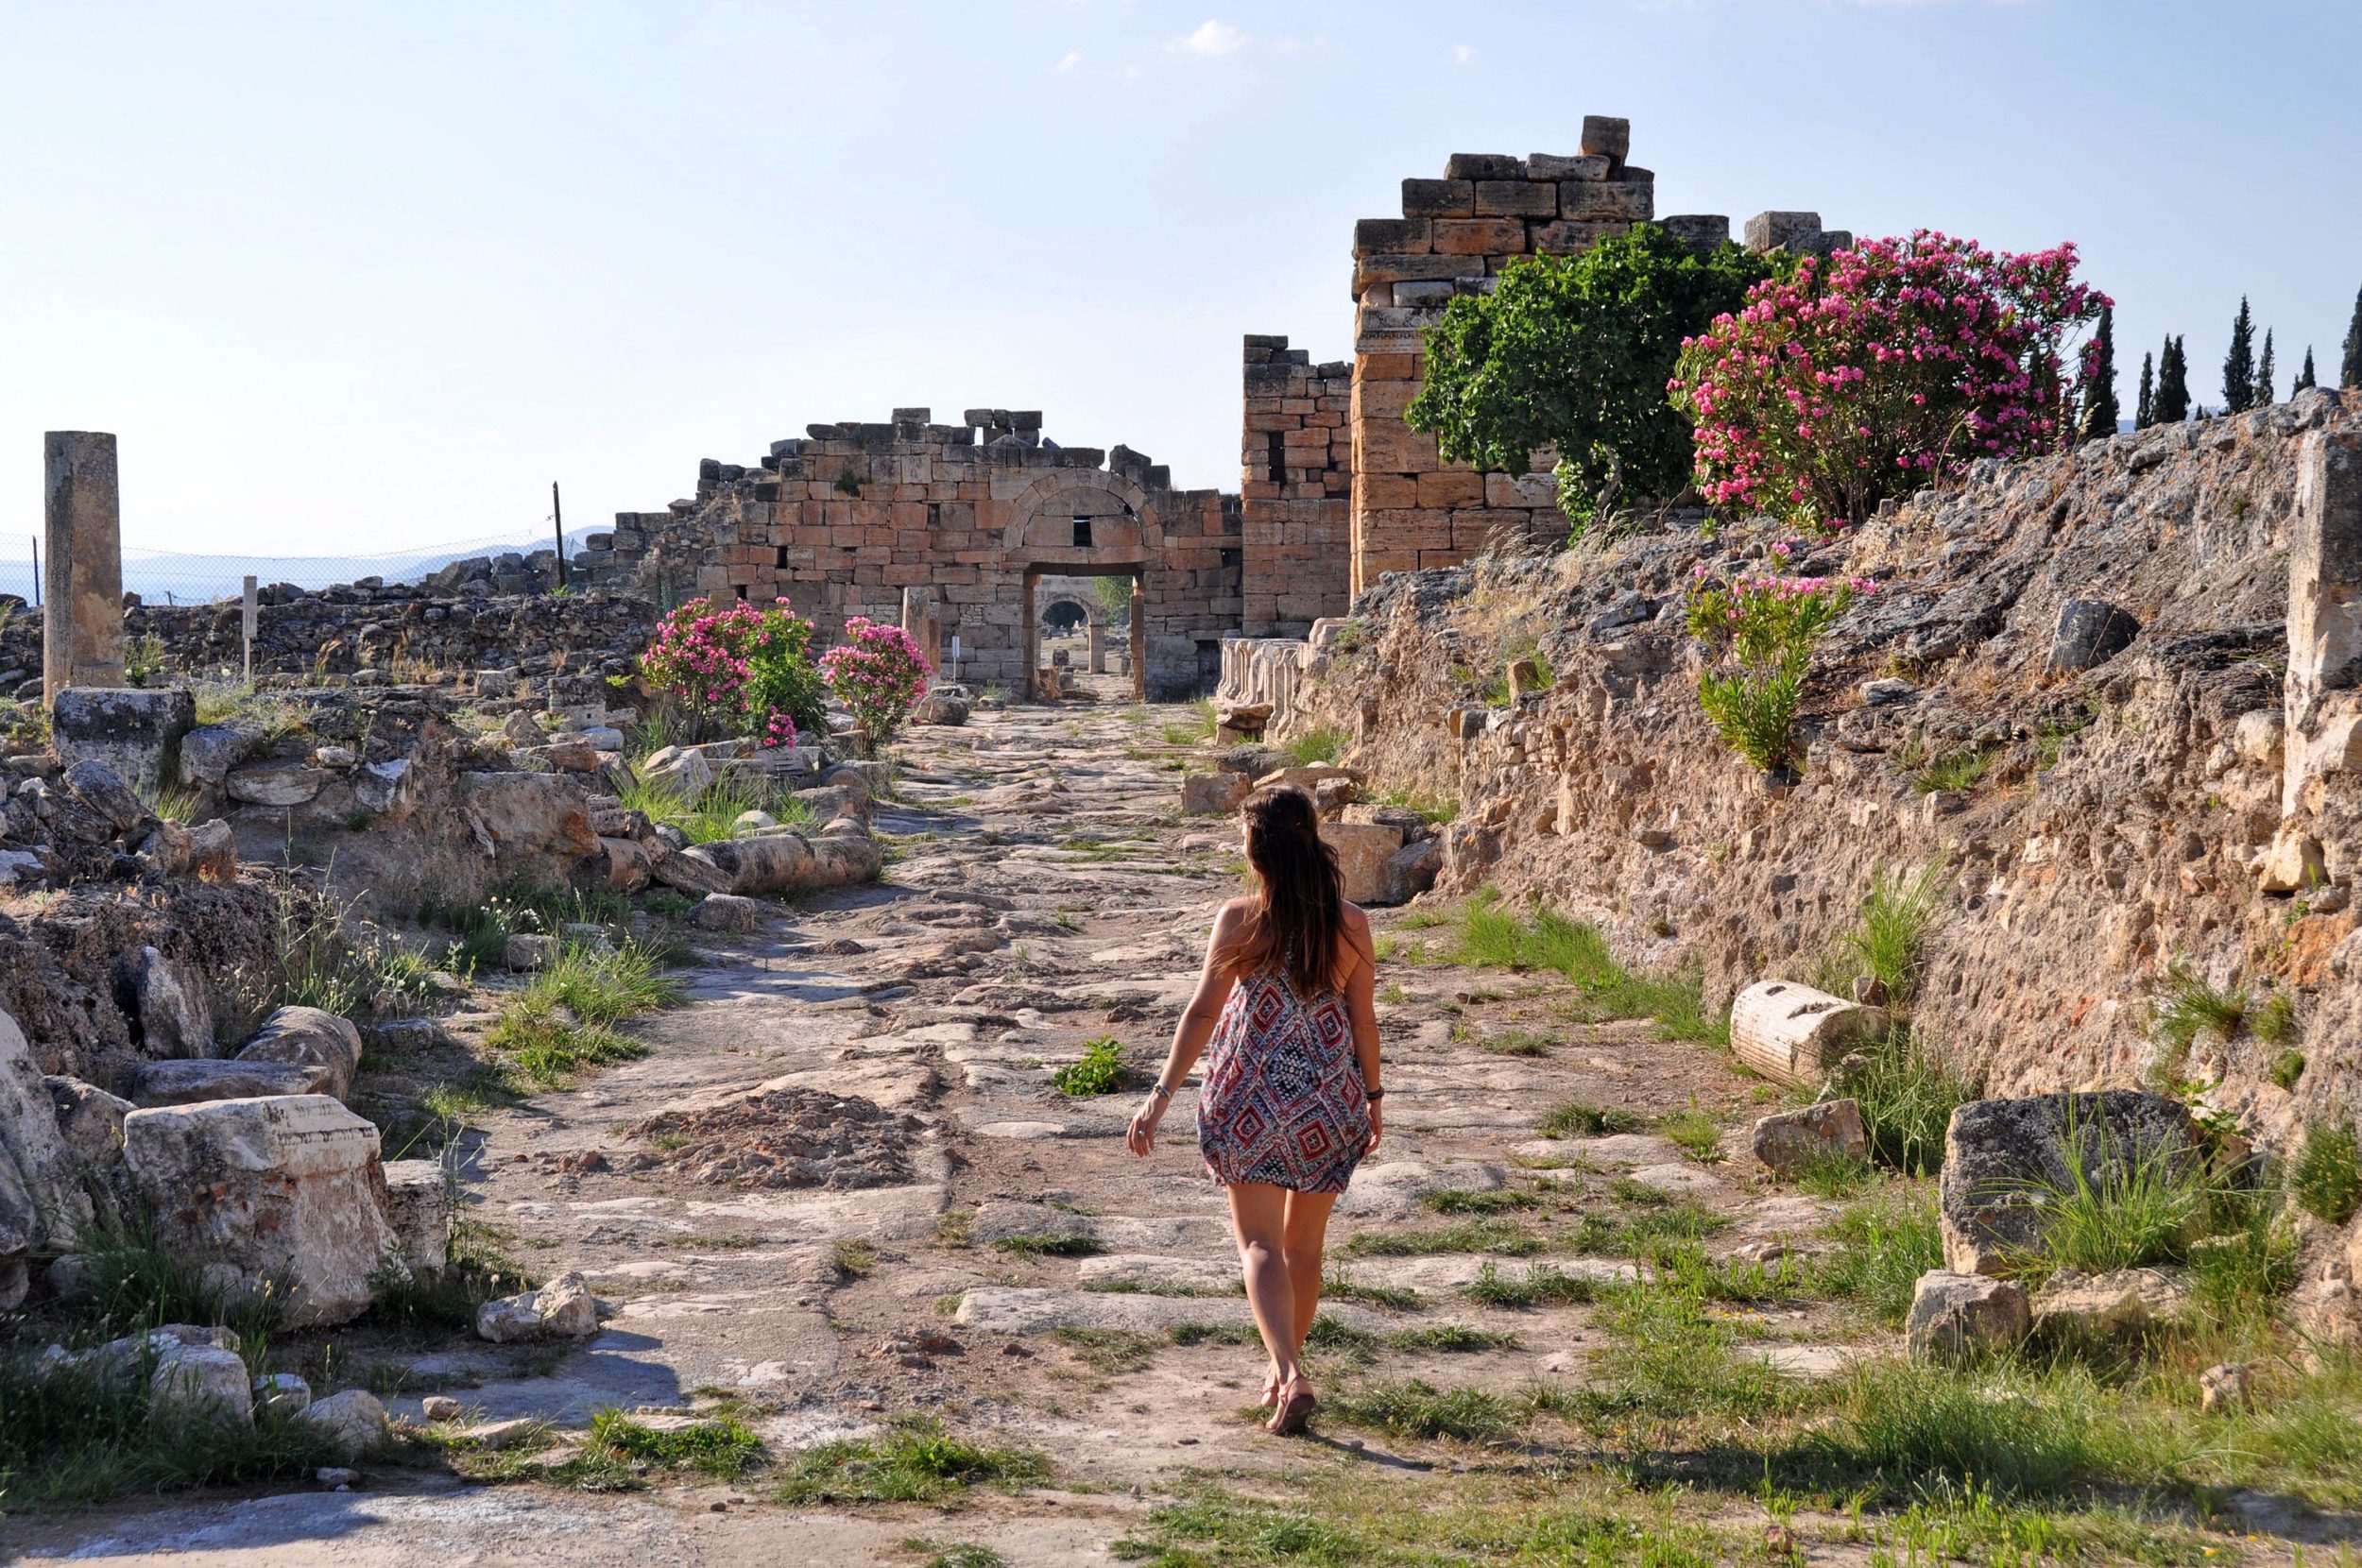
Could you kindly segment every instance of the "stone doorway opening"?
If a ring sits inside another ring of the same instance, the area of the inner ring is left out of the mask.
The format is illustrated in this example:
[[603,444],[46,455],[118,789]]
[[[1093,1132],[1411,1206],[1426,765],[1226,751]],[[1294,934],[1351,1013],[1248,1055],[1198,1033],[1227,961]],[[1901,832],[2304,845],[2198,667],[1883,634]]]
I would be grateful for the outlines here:
[[1079,689],[1103,697],[1127,692],[1134,700],[1145,700],[1144,589],[1141,567],[1135,564],[1064,564],[1026,569],[1022,608],[1030,700],[1055,700]]

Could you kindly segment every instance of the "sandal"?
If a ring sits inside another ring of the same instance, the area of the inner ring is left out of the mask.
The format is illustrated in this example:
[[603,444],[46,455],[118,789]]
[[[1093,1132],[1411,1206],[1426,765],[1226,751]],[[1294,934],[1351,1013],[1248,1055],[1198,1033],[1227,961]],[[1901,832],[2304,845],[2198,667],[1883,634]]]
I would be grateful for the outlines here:
[[[1317,1404],[1317,1396],[1306,1383],[1301,1391],[1288,1396],[1266,1425],[1266,1430],[1278,1436],[1295,1436],[1303,1433]],[[1301,1377],[1294,1382],[1304,1383]]]
[[1258,1408],[1270,1408],[1277,1403],[1281,1382],[1275,1374],[1267,1377],[1263,1386]]

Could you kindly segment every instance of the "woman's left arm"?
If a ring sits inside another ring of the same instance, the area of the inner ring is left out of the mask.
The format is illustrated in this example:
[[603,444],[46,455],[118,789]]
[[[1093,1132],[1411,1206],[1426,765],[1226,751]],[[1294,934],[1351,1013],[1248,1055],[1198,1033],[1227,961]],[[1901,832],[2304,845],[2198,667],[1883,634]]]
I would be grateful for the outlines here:
[[1353,951],[1354,964],[1344,988],[1349,1023],[1361,1081],[1369,1099],[1370,1136],[1364,1152],[1377,1150],[1382,1126],[1381,1100],[1383,1093],[1379,1032],[1375,1011],[1375,949],[1365,918],[1356,910],[1346,925],[1347,941]]
[[1236,936],[1240,916],[1235,902],[1218,913],[1194,995],[1178,1022],[1166,1063],[1157,1082],[1127,1129],[1127,1149],[1142,1157],[1153,1151],[1156,1131],[1174,1091],[1180,1086],[1208,1043],[1234,985],[1234,977],[1224,961],[1226,948]]

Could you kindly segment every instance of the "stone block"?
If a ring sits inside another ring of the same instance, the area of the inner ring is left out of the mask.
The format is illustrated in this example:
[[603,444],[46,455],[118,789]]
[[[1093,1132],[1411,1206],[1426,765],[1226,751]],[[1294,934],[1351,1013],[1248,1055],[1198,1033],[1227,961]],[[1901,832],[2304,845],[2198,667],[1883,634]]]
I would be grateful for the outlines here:
[[1441,838],[1430,836],[1408,842],[1386,858],[1383,868],[1384,890],[1374,902],[1388,906],[1402,904],[1431,889],[1444,864],[1444,845]]
[[241,1425],[251,1424],[253,1388],[243,1358],[235,1350],[172,1343],[158,1355],[150,1378],[150,1407],[178,1420],[210,1420]]
[[1839,1099],[1759,1118],[1753,1127],[1752,1147],[1757,1160],[1778,1175],[1793,1176],[1818,1162],[1834,1159],[1867,1160],[1871,1150],[1857,1099]]
[[689,923],[703,930],[742,935],[752,933],[761,923],[764,907],[754,898],[729,894],[713,894],[701,900],[689,915]]
[[1319,831],[1322,842],[1329,846],[1337,860],[1344,898],[1358,904],[1376,904],[1386,896],[1392,886],[1385,862],[1403,846],[1402,830],[1388,825],[1334,822],[1322,822]]
[[20,1029],[9,1014],[0,1010],[0,1258],[16,1257],[39,1245],[67,1248],[92,1218],[92,1208],[81,1181],[79,1161],[60,1129],[52,1094]]
[[43,565],[46,586],[43,629],[43,697],[50,702],[72,687],[120,688],[124,685],[124,624],[116,440],[112,434],[91,432],[49,432],[44,435],[45,501]]
[[58,1129],[71,1153],[93,1166],[110,1165],[121,1155],[123,1118],[134,1108],[131,1103],[92,1084],[70,1077],[51,1076],[43,1079],[55,1111]]
[[1474,213],[1474,182],[1467,179],[1405,179],[1402,182],[1402,213],[1405,217],[1467,217]]
[[1648,221],[1653,214],[1653,186],[1617,182],[1566,181],[1560,185],[1560,216],[1569,219],[1633,222]]
[[2126,1269],[2097,1275],[2063,1270],[2050,1277],[2030,1302],[2030,1338],[2041,1350],[2103,1358],[2136,1351],[2152,1329],[2187,1315],[2192,1304],[2186,1286],[2158,1269]]
[[1522,180],[1526,173],[1521,161],[1512,155],[1455,153],[1446,160],[1446,179],[1455,180],[1481,181]]
[[386,1161],[383,1167],[387,1194],[386,1214],[402,1256],[414,1271],[432,1274],[443,1269],[447,1263],[452,1193],[441,1162],[430,1159]]
[[252,1379],[251,1387],[253,1406],[257,1413],[292,1415],[308,1408],[312,1401],[311,1388],[304,1379],[293,1373],[278,1372]]
[[498,1343],[551,1338],[581,1338],[598,1332],[597,1304],[581,1273],[571,1271],[532,1291],[484,1303],[477,1313],[476,1331],[480,1338]]
[[2073,1189],[2079,1181],[2099,1188],[2120,1183],[2131,1169],[2157,1162],[2186,1168],[2199,1158],[2196,1126],[2185,1105],[2171,1098],[2129,1089],[1975,1101],[1957,1108],[1950,1121],[1940,1180],[1940,1219],[1948,1269],[1960,1273],[2000,1273],[2018,1256],[2040,1251],[2055,1194]]
[[2062,605],[2055,627],[2045,673],[2054,676],[2086,671],[2107,661],[2131,645],[2141,630],[2140,622],[2120,607],[2102,601],[2071,598]]
[[193,1058],[214,1054],[213,1020],[205,984],[152,946],[145,946],[118,964],[118,976],[132,999],[143,1054],[152,1058]]
[[1756,214],[1746,221],[1743,231],[1745,247],[1750,250],[1763,252],[1777,248],[1794,248],[1795,241],[1821,231],[1822,224],[1819,213],[1797,211],[1767,211]]
[[505,856],[552,856],[571,858],[588,855],[596,850],[596,836],[590,829],[586,789],[576,776],[523,772],[480,772],[462,775],[463,793],[468,808],[483,825],[498,854]]
[[1886,1014],[1792,981],[1770,980],[1747,987],[1734,1001],[1731,1020],[1732,1050],[1746,1066],[1775,1082],[1806,1086],[1823,1081],[1837,1062],[1859,1042],[1886,1027]]
[[104,763],[135,790],[153,793],[179,779],[178,745],[196,725],[194,695],[186,690],[77,687],[60,691],[51,704],[54,742],[60,758],[69,765],[87,760]]
[[1554,217],[1558,214],[1559,205],[1555,185],[1548,182],[1535,182],[1521,178],[1515,179],[1481,180],[1476,183],[1473,213],[1478,217]]
[[2025,1338],[2030,1323],[2027,1293],[2016,1282],[1932,1270],[1918,1280],[1905,1327],[1908,1353],[1913,1360],[1953,1365],[2010,1351]]
[[1581,149],[1585,156],[1603,157],[1613,165],[1619,165],[1629,156],[1631,128],[1629,118],[1599,115],[1584,115],[1582,126]]
[[264,1061],[252,1063],[208,1059],[152,1062],[140,1066],[132,1076],[130,1099],[136,1107],[200,1105],[210,1102],[294,1096],[322,1096],[331,1094],[334,1076],[330,1068],[317,1064]]
[[1602,241],[1628,232],[1630,223],[1618,220],[1562,219],[1550,223],[1534,225],[1529,241],[1534,253],[1563,256],[1583,254]]
[[557,946],[556,937],[545,933],[515,932],[505,938],[503,950],[503,964],[513,972],[534,972],[545,968],[556,957]]
[[329,1070],[329,1083],[319,1091],[346,1099],[361,1061],[364,1047],[357,1028],[347,1019],[314,1006],[284,1006],[274,1011],[236,1055],[239,1063],[278,1063],[320,1066]]
[[1669,235],[1697,250],[1709,250],[1730,241],[1732,234],[1731,221],[1726,214],[1672,214],[1656,219]]
[[1224,770],[1207,774],[1187,774],[1181,780],[1181,810],[1185,815],[1225,815],[1235,812],[1252,791],[1253,785],[1242,774]]
[[1609,178],[1611,160],[1604,155],[1583,155],[1568,156],[1543,154],[1530,154],[1525,161],[1528,179],[1533,180],[1570,180],[1600,181]]
[[180,782],[190,787],[202,788],[221,785],[232,769],[248,759],[266,743],[266,736],[258,726],[232,724],[196,726],[181,737],[178,747]]
[[1358,220],[1354,232],[1354,251],[1357,258],[1376,254],[1415,255],[1427,252],[1431,238],[1429,224],[1423,217],[1372,218]]
[[281,808],[298,807],[312,801],[328,781],[329,774],[300,761],[288,760],[250,764],[232,769],[223,781],[229,798],[245,804]]
[[388,1415],[380,1398],[365,1389],[349,1389],[311,1403],[299,1418],[329,1438],[347,1457],[356,1457],[373,1447],[385,1436]]
[[233,1280],[238,1290],[258,1295],[268,1287],[285,1305],[285,1321],[294,1328],[345,1322],[368,1307],[370,1279],[398,1243],[386,1217],[377,1129],[327,1096],[308,1095],[134,1110],[125,1119],[126,1160],[133,1185],[154,1215],[157,1242],[168,1254]]
[[1527,248],[1527,230],[1522,220],[1508,218],[1436,219],[1432,245],[1438,254],[1492,256],[1522,254]]

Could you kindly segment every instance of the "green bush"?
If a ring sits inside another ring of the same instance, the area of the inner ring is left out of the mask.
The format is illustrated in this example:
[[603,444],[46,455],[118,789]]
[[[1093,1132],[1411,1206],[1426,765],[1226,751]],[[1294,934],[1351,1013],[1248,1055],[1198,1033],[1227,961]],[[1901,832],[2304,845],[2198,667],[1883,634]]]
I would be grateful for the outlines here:
[[2362,1205],[2362,1143],[2351,1124],[2315,1123],[2308,1127],[2303,1145],[2289,1173],[2289,1191],[2302,1208],[2331,1225],[2344,1225]]
[[1324,725],[1315,727],[1283,743],[1282,748],[1296,766],[1307,766],[1335,763],[1342,758],[1349,738],[1342,728]]
[[1775,576],[1740,576],[1727,583],[1706,582],[1691,589],[1686,616],[1689,632],[1706,649],[1707,664],[1699,675],[1699,700],[1726,746],[1770,775],[1789,774],[1802,759],[1795,721],[1815,646],[1851,602],[1856,589],[1852,583]]
[[1053,1073],[1053,1083],[1062,1094],[1075,1098],[1103,1096],[1120,1090],[1128,1075],[1120,1044],[1113,1035],[1103,1035],[1087,1043],[1080,1060],[1061,1066]]
[[1549,445],[1563,454],[1562,503],[1578,522],[1616,496],[1669,501],[1687,486],[1692,455],[1690,422],[1672,406],[1666,391],[1684,340],[1741,301],[1748,287],[1782,264],[1728,243],[1702,254],[1653,225],[1642,224],[1573,258],[1524,257],[1508,264],[1493,293],[1460,296],[1427,334],[1426,379],[1407,416],[1413,428],[1436,434],[1444,456],[1491,471],[1526,473],[1531,453]]

